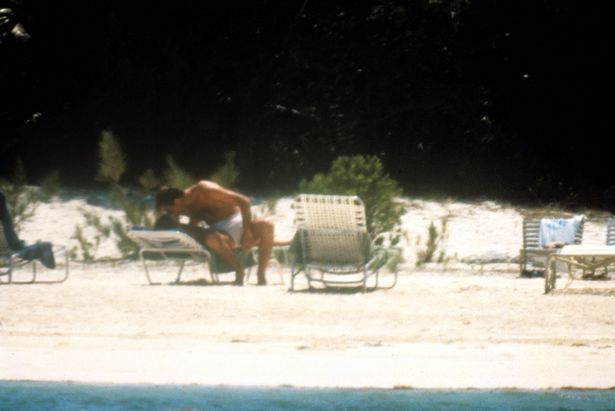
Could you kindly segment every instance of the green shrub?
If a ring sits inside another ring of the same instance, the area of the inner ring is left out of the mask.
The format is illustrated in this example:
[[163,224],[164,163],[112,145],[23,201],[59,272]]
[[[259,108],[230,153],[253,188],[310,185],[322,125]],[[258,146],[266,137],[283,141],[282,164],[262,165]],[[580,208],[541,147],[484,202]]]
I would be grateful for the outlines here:
[[215,182],[224,187],[229,188],[233,187],[239,175],[239,172],[235,160],[236,155],[234,151],[224,153],[224,164],[217,169],[211,177],[210,179]]
[[41,182],[39,188],[29,185],[26,171],[21,158],[17,158],[14,170],[9,179],[0,179],[0,190],[4,193],[14,226],[18,233],[24,222],[32,218],[36,210],[42,201],[47,201],[59,192],[59,173],[54,171],[46,175]]
[[[84,226],[76,226],[74,233],[72,238],[76,240],[79,245],[79,250],[75,247],[71,251],[72,258],[77,258],[80,250],[82,260],[90,262],[95,260],[97,251],[100,245],[102,240],[110,237],[111,233],[111,229],[109,225],[102,222],[98,215],[82,208],[80,211],[86,222]],[[92,229],[93,235],[87,235],[84,231],[85,227],[89,227]]]
[[[423,248],[422,248],[417,251],[417,258],[416,265],[419,266],[429,262],[444,262],[446,258],[446,242],[448,238],[448,217],[444,217],[440,219],[440,230],[433,221],[431,221],[428,230],[428,236]],[[420,237],[416,242],[420,245]]]
[[71,238],[77,241],[78,246],[73,247],[70,251],[70,259],[79,259],[79,251],[81,254],[81,258],[85,261],[89,262],[93,261],[95,257],[95,253],[98,245],[89,240],[87,236],[84,234],[82,226],[75,226],[75,230],[73,235]]
[[138,180],[140,184],[145,190],[149,191],[153,190],[160,185],[160,181],[152,169],[147,169],[139,178]]
[[119,183],[119,179],[126,170],[125,155],[118,141],[112,132],[105,129],[101,134],[101,139],[99,143],[98,158],[98,173],[97,180],[112,183]]
[[[108,222],[103,222],[96,216],[86,210],[82,210],[82,214],[85,220],[85,226],[76,226],[73,238],[78,242],[80,250],[74,249],[72,255],[77,255],[79,250],[84,260],[91,261],[96,258],[96,253],[100,244],[104,239],[113,238],[119,251],[123,257],[134,255],[139,248],[128,238],[127,233],[129,227],[136,225],[151,227],[154,221],[154,216],[147,206],[147,191],[158,185],[156,177],[152,170],[147,171],[138,179],[144,189],[129,189],[120,185],[120,180],[126,169],[126,156],[122,149],[121,145],[111,131],[102,131],[98,153],[99,163],[97,179],[109,183],[109,197],[112,205],[122,210],[124,214],[121,218],[109,217]],[[94,233],[92,240],[87,238],[84,231],[85,227]]]
[[397,202],[397,198],[402,194],[398,182],[385,173],[381,162],[377,156],[339,156],[333,163],[328,174],[316,174],[311,181],[304,180],[300,183],[299,190],[304,193],[319,194],[354,195],[362,199],[365,205],[368,230],[373,237],[381,233],[398,231],[401,224],[401,217],[404,213],[404,207]]
[[184,189],[191,186],[196,183],[197,180],[188,172],[179,166],[175,161],[172,156],[168,155],[166,159],[167,167],[164,173],[165,182],[168,186],[173,187],[180,189]]

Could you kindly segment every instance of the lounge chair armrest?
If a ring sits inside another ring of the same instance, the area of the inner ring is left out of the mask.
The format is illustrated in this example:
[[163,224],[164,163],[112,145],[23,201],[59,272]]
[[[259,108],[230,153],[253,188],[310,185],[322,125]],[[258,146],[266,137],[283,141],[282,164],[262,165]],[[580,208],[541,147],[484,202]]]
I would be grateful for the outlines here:
[[371,256],[369,264],[370,269],[376,270],[385,266],[391,271],[396,271],[399,264],[402,260],[402,251],[400,247],[387,247],[377,246],[372,248]]

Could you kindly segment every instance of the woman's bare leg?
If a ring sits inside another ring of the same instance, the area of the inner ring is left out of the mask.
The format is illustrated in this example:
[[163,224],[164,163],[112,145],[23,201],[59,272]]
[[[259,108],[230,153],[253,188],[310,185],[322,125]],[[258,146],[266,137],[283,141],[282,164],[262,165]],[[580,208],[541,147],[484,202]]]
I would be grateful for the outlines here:
[[274,226],[271,222],[263,220],[255,220],[252,225],[254,238],[259,248],[259,258],[257,276],[259,286],[260,285],[266,285],[266,272],[272,252],[274,241]]

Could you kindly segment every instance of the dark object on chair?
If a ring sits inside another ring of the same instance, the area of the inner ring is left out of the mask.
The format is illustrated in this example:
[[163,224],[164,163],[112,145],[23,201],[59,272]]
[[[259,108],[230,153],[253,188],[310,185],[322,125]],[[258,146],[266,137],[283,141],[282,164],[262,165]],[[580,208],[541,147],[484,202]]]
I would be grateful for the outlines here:
[[[33,283],[36,279],[36,261],[40,261],[44,266],[50,269],[56,268],[56,263],[52,243],[48,242],[38,242],[31,245],[27,245],[20,239],[15,231],[9,212],[4,194],[0,191],[0,265],[2,269],[0,276],[7,276],[9,284],[14,282],[12,276],[15,268],[31,263],[33,272],[32,280],[26,282]],[[56,281],[45,281],[48,282],[62,282],[66,280],[68,276],[68,259],[65,251],[66,269],[64,278]]]

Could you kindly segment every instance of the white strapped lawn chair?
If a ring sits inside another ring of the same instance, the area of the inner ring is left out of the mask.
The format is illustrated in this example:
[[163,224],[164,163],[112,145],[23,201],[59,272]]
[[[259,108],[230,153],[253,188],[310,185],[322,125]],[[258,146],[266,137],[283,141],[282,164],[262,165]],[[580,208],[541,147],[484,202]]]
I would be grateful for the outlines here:
[[[521,249],[519,258],[520,272],[522,276],[526,274],[529,262],[532,257],[537,257],[546,261],[550,254],[558,252],[563,244],[551,247],[549,245],[541,244],[540,232],[542,219],[530,218],[523,219],[523,245]],[[578,220],[578,227],[575,233],[573,242],[569,244],[581,244],[583,236],[585,216],[574,217]]]
[[[366,291],[368,279],[374,274],[375,284],[374,289],[378,287],[379,269],[387,263],[387,252],[384,248],[374,247],[367,231],[365,209],[362,201],[355,196],[314,195],[300,194],[293,202],[297,232],[290,249],[293,259],[291,269],[291,291],[294,290],[295,278],[300,274],[304,274],[311,290],[313,282],[318,282],[326,287],[348,285],[361,286],[362,291]],[[396,266],[394,270],[394,287],[397,280]]]

